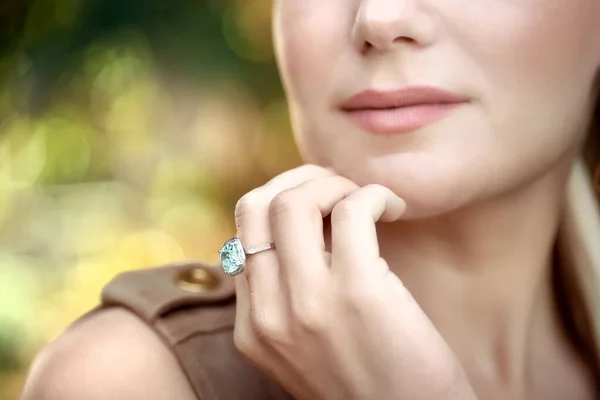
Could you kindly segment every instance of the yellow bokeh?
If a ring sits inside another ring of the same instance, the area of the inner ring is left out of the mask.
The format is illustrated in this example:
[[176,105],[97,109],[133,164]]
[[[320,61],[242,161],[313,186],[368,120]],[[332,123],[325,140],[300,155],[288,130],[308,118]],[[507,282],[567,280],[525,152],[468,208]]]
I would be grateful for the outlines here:
[[[255,78],[256,67],[274,71],[270,26],[271,0],[237,0],[226,3],[206,2],[172,5],[160,10],[142,2],[134,6],[125,2],[100,14],[89,14],[88,24],[83,22],[85,6],[101,7],[110,3],[75,0],[32,0],[24,18],[22,35],[14,39],[13,53],[0,60],[0,71],[9,71],[13,80],[0,78],[0,399],[16,400],[30,362],[38,351],[99,302],[102,287],[121,272],[188,260],[199,260],[215,265],[218,261],[217,250],[227,238],[235,235],[234,205],[244,193],[300,162],[291,134],[287,109],[276,73]],[[153,12],[154,19],[131,21],[136,12]],[[30,102],[46,105],[30,114]],[[183,52],[178,43],[193,44]],[[163,31],[163,22],[173,24]]]

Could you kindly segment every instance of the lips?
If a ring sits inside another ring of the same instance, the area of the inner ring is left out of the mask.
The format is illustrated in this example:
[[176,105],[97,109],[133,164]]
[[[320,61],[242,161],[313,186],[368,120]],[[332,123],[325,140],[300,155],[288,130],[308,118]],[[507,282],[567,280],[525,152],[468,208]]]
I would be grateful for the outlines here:
[[361,92],[347,100],[341,107],[342,111],[355,123],[369,133],[382,134],[407,133],[434,122],[442,118],[461,105],[469,101],[466,97],[434,87],[426,86],[413,86],[391,91],[383,91],[369,90]]

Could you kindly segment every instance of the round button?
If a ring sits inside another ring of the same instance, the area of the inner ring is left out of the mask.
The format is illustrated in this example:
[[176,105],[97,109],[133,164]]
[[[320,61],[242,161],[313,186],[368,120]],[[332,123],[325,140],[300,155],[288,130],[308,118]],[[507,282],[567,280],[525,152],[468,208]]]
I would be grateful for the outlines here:
[[201,293],[209,291],[213,291],[217,289],[220,283],[220,279],[214,273],[202,268],[192,268],[183,271],[178,275],[177,284],[182,290],[193,293]]

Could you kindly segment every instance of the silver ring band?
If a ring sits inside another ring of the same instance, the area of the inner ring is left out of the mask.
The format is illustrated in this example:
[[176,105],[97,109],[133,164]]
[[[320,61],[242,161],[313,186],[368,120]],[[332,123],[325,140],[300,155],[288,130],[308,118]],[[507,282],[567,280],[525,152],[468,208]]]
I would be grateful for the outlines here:
[[262,245],[255,247],[253,247],[247,250],[244,251],[247,256],[255,254],[264,251],[272,249],[276,249],[275,244],[276,243],[270,243]]

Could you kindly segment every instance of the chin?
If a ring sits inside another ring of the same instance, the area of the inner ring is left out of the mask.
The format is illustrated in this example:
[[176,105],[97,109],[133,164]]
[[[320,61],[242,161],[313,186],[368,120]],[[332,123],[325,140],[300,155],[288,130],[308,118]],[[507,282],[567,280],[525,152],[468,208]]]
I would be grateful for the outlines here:
[[475,176],[470,178],[458,162],[442,162],[428,154],[415,154],[391,155],[375,158],[363,159],[363,163],[355,161],[360,157],[354,158],[355,162],[350,162],[345,165],[332,165],[340,174],[349,178],[361,186],[372,184],[379,184],[388,188],[406,201],[407,207],[403,219],[423,219],[435,217],[452,212],[476,200],[476,188],[468,183],[478,181]]

